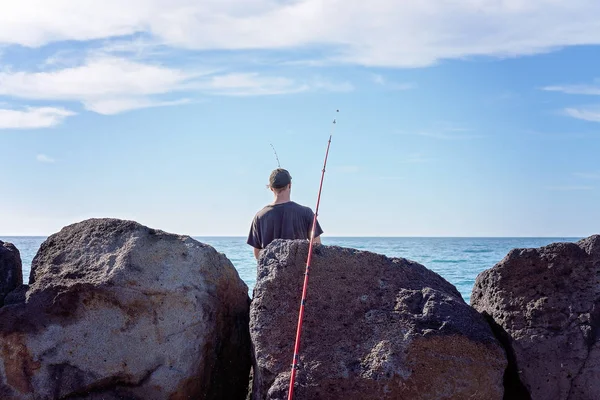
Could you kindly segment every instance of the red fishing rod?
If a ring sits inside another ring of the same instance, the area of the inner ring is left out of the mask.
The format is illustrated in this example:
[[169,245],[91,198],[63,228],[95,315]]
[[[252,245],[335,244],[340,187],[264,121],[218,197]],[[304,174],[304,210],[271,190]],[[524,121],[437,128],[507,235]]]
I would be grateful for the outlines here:
[[317,202],[315,210],[310,238],[308,254],[306,265],[304,281],[297,328],[291,372],[288,395],[288,400],[292,400],[293,396],[295,379],[299,361],[300,342],[305,306],[306,302],[309,273],[310,266],[312,258],[312,253],[317,222],[317,219],[320,202],[323,183],[330,146],[333,133],[337,121],[334,119],[331,133],[329,139],[326,152],[319,189]]

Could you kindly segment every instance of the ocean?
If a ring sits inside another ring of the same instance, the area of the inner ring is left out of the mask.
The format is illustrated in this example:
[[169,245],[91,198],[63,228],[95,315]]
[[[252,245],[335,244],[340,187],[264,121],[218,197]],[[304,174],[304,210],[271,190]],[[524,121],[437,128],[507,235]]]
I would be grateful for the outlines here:
[[[390,257],[403,257],[417,262],[436,272],[456,286],[466,302],[469,302],[472,289],[476,276],[481,272],[492,267],[504,257],[511,249],[539,247],[555,242],[574,242],[581,238],[420,238],[398,237],[323,237],[323,244],[347,247],[383,254]],[[253,256],[252,248],[245,243],[246,237],[193,237],[198,241],[211,245],[218,251],[224,253],[231,261],[248,287],[250,296],[256,281],[256,262]],[[23,264],[24,281],[28,281],[31,262],[45,237],[4,237],[0,236],[0,240],[13,243],[20,251]]]

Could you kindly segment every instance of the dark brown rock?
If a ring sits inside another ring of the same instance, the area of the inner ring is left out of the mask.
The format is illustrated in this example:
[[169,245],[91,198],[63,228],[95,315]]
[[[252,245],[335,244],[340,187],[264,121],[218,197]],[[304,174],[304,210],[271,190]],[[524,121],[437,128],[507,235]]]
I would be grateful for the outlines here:
[[530,392],[532,399],[583,400],[600,399],[600,236],[596,235],[575,243],[558,243],[537,249],[518,249],[511,251],[499,264],[477,276],[470,303],[477,309],[490,315],[510,336],[516,363],[521,380]]
[[0,313],[0,399],[63,399],[245,399],[250,364],[250,342],[248,330],[249,300],[247,290],[230,261],[211,247],[190,238],[153,230],[131,221],[103,219],[86,221],[65,228],[45,241],[33,261],[31,282],[24,302],[3,307]]
[[[502,377],[506,366],[505,354],[482,316],[465,303],[455,287],[433,272],[414,262],[340,247],[318,246],[313,257],[303,330],[295,399],[361,400],[392,399],[501,399],[503,395]],[[288,241],[276,240],[262,252],[258,267],[258,277],[251,309],[250,329],[255,354],[253,399],[286,399],[308,244],[304,241]]]
[[4,301],[4,305],[10,305],[20,303],[24,303],[26,300],[26,294],[30,286],[26,285],[21,285],[15,289],[8,294],[5,298]]
[[19,251],[13,244],[0,241],[0,307],[4,306],[4,299],[9,293],[18,287],[23,284],[22,265]]

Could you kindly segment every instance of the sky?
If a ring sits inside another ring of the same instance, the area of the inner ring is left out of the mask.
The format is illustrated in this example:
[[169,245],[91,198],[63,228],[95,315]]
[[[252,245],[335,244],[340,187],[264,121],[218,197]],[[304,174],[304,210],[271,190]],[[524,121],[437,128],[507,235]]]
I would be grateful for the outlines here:
[[129,218],[151,227],[175,233],[202,236],[246,236],[254,214],[273,199],[265,184],[277,162],[271,146],[293,178],[292,199],[314,209],[329,135],[333,133],[319,216],[326,236],[524,236],[579,237],[600,233],[600,9],[598,0],[423,0],[419,1],[363,0],[104,0],[0,0],[0,235],[49,235],[69,224],[93,217]]

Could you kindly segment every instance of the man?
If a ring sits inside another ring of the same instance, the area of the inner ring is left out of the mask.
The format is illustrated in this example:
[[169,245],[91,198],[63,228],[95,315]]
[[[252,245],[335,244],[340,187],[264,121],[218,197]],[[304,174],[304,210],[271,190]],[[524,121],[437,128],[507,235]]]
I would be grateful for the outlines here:
[[[273,239],[310,239],[314,215],[311,209],[291,201],[291,176],[287,170],[278,168],[271,173],[268,186],[274,195],[274,201],[259,211],[253,219],[247,243],[254,248],[254,256],[258,259],[260,250],[265,248]],[[321,244],[319,237],[323,232],[317,221],[314,243]]]

